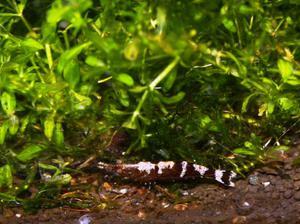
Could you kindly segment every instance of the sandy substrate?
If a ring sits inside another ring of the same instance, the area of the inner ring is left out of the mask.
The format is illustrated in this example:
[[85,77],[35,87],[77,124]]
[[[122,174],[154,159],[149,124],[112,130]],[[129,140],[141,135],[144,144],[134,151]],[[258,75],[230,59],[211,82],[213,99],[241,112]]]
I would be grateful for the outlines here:
[[[93,186],[90,192],[73,192],[73,200],[91,200],[91,208],[85,209],[63,207],[41,210],[34,214],[27,214],[18,208],[3,208],[0,217],[0,224],[19,223],[60,224],[81,224],[146,223],[158,223],[163,224],[172,223],[197,223],[201,224],[212,223],[231,223],[235,224],[254,223],[273,223],[292,224],[300,223],[300,168],[294,165],[295,159],[299,157],[300,147],[296,147],[288,153],[282,154],[262,167],[252,171],[247,178],[238,180],[235,188],[225,188],[214,183],[183,183],[177,184],[174,191],[174,184],[162,185],[142,186],[134,184],[124,184],[101,181],[101,177],[94,174],[84,180]],[[65,200],[70,196],[70,192],[62,195],[61,200]],[[82,181],[79,176],[77,182]]]

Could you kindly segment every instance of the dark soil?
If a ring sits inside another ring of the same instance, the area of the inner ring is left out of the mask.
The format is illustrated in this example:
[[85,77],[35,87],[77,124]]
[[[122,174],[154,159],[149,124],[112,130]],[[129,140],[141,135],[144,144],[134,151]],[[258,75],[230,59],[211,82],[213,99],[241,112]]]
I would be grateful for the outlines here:
[[274,160],[268,162],[261,168],[255,170],[245,179],[237,180],[235,188],[225,188],[214,183],[185,183],[162,185],[141,186],[134,184],[123,184],[103,181],[99,175],[91,175],[87,177],[77,177],[73,184],[89,184],[93,186],[90,192],[78,191],[68,192],[62,195],[61,200],[69,198],[78,202],[87,203],[87,200],[92,206],[88,209],[76,209],[72,207],[63,207],[41,210],[36,214],[27,214],[18,208],[9,208],[3,209],[0,219],[1,224],[15,223],[64,224],[86,224],[141,223],[157,223],[161,224],[174,223],[231,223],[235,224],[254,223],[263,223],[267,224],[276,223],[291,224],[300,223],[300,169],[295,166],[300,154],[300,146],[287,153],[279,153]]

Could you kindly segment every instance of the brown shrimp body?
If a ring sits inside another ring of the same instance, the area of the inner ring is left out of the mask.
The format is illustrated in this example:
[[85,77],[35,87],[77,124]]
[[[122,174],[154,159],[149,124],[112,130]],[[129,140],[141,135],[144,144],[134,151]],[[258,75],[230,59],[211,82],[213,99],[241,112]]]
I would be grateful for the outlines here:
[[141,162],[134,164],[109,164],[101,162],[98,163],[98,168],[106,172],[118,174],[122,178],[140,182],[167,181],[171,181],[191,179],[202,178],[214,179],[223,185],[228,186],[234,187],[234,182],[233,184],[232,179],[236,177],[236,172],[217,169],[211,169],[201,165],[192,163],[189,163],[185,161],[178,162],[170,161],[161,161],[157,163],[147,162]]

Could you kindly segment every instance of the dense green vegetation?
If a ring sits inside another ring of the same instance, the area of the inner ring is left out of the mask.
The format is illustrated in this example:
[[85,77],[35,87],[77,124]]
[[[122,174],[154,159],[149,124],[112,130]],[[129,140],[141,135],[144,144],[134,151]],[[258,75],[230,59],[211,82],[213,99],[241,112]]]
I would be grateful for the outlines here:
[[[215,167],[220,166],[234,169],[239,172],[262,160],[267,151],[286,148],[290,141],[287,135],[291,128],[298,126],[300,107],[300,48],[300,3],[296,0],[220,0],[214,1],[194,0],[132,1],[90,0],[0,0],[0,94],[1,98],[0,121],[0,197],[3,202],[16,202],[26,204],[26,192],[32,184],[40,190],[33,200],[46,194],[54,196],[61,185],[68,184],[74,171],[69,166],[73,161],[95,155],[100,159],[115,159],[104,149],[111,137],[118,131],[127,132],[130,137],[130,144],[122,158],[128,160],[189,160]],[[47,179],[41,174],[47,171]],[[38,174],[43,177],[37,182]]]

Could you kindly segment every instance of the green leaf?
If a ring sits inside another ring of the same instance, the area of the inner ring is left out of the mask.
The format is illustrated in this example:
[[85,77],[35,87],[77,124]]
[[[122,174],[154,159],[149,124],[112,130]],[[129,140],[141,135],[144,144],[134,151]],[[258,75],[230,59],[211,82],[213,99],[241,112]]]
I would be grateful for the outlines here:
[[87,107],[91,105],[92,104],[92,100],[88,97],[83,95],[81,95],[73,91],[71,91],[71,95],[73,98],[73,105],[76,110],[85,110],[86,108]]
[[163,89],[165,92],[169,91],[172,87],[176,79],[177,75],[177,70],[173,70],[166,78],[166,79],[163,84]]
[[16,102],[15,95],[10,93],[4,92],[1,97],[1,104],[4,111],[7,115],[10,115],[14,113],[16,105]]
[[42,163],[39,162],[38,164],[39,168],[41,168],[47,170],[55,171],[55,173],[59,173],[57,174],[61,173],[61,172],[58,167],[57,167],[53,165]]
[[126,91],[127,90],[121,89],[120,88],[117,92],[118,96],[119,96],[118,98],[120,102],[123,106],[128,107],[130,104],[129,97]]
[[253,93],[251,94],[245,98],[242,104],[242,110],[241,108],[242,113],[245,113],[247,111],[247,107],[249,103],[249,101],[255,96],[260,94],[257,93]]
[[51,141],[53,133],[53,131],[55,126],[54,117],[53,115],[49,115],[48,118],[47,116],[44,122],[44,133],[45,135],[48,139],[49,140]]
[[13,179],[12,174],[12,170],[10,165],[7,164],[1,167],[0,168],[0,187],[6,186],[8,187],[12,187],[12,183]]
[[30,116],[28,115],[26,116],[21,119],[21,123],[20,132],[23,133],[24,133],[29,122],[30,118]]
[[104,67],[105,65],[105,64],[102,60],[97,58],[98,57],[92,56],[88,56],[85,61],[85,63],[93,67]]
[[134,61],[138,58],[139,52],[138,44],[133,42],[134,43],[130,43],[124,50],[124,55],[126,59],[130,61]]
[[239,8],[239,12],[242,14],[246,14],[244,15],[250,14],[254,12],[254,9],[250,7],[245,5],[241,5]]
[[123,127],[130,129],[137,129],[138,126],[137,121],[136,119],[131,119],[131,118],[129,119],[122,124],[122,128]]
[[206,126],[211,124],[212,120],[211,119],[208,115],[205,115],[201,118],[200,123],[200,124],[202,128],[206,127]]
[[34,158],[38,157],[41,152],[44,151],[44,148],[39,146],[40,145],[28,145],[16,156],[18,160],[23,161],[21,162],[26,162],[33,159]]
[[56,123],[55,127],[54,136],[55,143],[60,146],[64,144],[64,137],[62,125],[61,123]]
[[266,103],[264,103],[260,105],[258,111],[258,116],[263,116],[263,114],[267,111],[268,107],[268,104]]
[[268,90],[265,88],[265,84],[264,86],[262,82],[261,84],[261,81],[258,81],[249,79],[245,79],[243,82],[244,85],[246,85],[250,84],[250,86],[254,86],[257,89],[265,94],[268,94]]
[[18,14],[23,14],[23,11],[26,5],[27,1],[28,0],[20,0],[19,2],[21,3],[17,4]]
[[264,77],[260,79],[263,81],[261,82],[268,84],[266,85],[273,87],[271,88],[276,87],[274,88],[279,89],[279,87],[276,82],[268,78]]
[[291,63],[288,61],[281,59],[280,58],[277,62],[278,67],[281,75],[284,81],[288,80],[291,76],[293,73],[293,68],[292,63]]
[[236,28],[233,21],[227,18],[223,19],[223,24],[228,31],[229,29],[229,31],[234,33],[235,31],[236,33]]
[[121,74],[119,74],[114,77],[114,78],[120,82],[125,84],[126,85],[130,87],[134,85],[134,81],[132,77],[130,75],[123,73]]
[[33,50],[39,50],[44,49],[44,46],[36,40],[31,38],[26,38],[25,40],[21,42],[22,46],[29,48]]
[[139,93],[143,92],[148,88],[145,86],[135,85],[135,86],[127,91],[134,93]]
[[185,92],[180,91],[180,92],[175,95],[171,97],[165,97],[161,95],[160,98],[161,99],[163,103],[168,104],[173,104],[177,103],[182,100],[185,96]]
[[257,154],[249,149],[241,148],[236,148],[238,149],[234,149],[233,152],[236,154],[243,155],[254,156]]
[[270,101],[267,103],[267,109],[268,115],[272,114],[274,112],[275,106],[274,102]]
[[293,86],[295,86],[300,85],[300,80],[295,76],[290,76],[289,79],[285,80],[284,81],[284,82]]
[[55,24],[61,20],[66,12],[70,9],[66,7],[51,7],[53,8],[49,10],[47,16],[47,22],[51,24]]
[[279,99],[279,103],[283,110],[288,110],[298,105],[292,100],[286,97],[282,97],[280,98]]
[[3,121],[5,122],[1,125],[0,130],[0,144],[2,145],[4,142],[6,137],[7,131],[9,127],[9,122],[7,121]]
[[0,200],[8,202],[17,202],[17,201],[16,197],[8,193],[4,193],[0,192]]
[[81,52],[84,49],[91,45],[91,42],[87,42],[72,48],[72,49],[65,51],[61,56],[59,60],[57,68],[61,74],[67,64],[72,60],[78,56]]
[[12,115],[9,120],[9,132],[11,135],[15,135],[17,133],[19,126],[19,120],[17,116],[13,115]]
[[249,141],[245,141],[244,144],[245,147],[251,150],[254,149],[255,149],[255,147],[252,142]]
[[59,175],[55,175],[50,179],[46,182],[51,183],[52,183],[64,185],[69,184],[72,178],[73,177],[69,174],[61,174]]
[[280,146],[275,146],[270,149],[273,151],[285,151],[285,152],[289,150],[291,148],[289,146],[279,145]]
[[122,110],[117,110],[116,108],[112,107],[109,109],[109,112],[115,115],[120,116],[129,115],[130,113],[131,112],[127,112]]
[[54,2],[50,10],[48,10],[47,17],[47,22],[51,24],[53,26],[57,24],[60,21],[64,19],[72,22],[72,24],[76,26],[78,25],[77,23],[81,24],[83,19],[81,16],[81,12],[83,12],[93,5],[91,0],[72,0],[70,1],[65,2],[57,1],[52,1]]
[[74,89],[79,81],[80,81],[80,68],[78,62],[74,60],[72,60],[65,66],[64,71],[64,78],[69,84],[72,89]]

